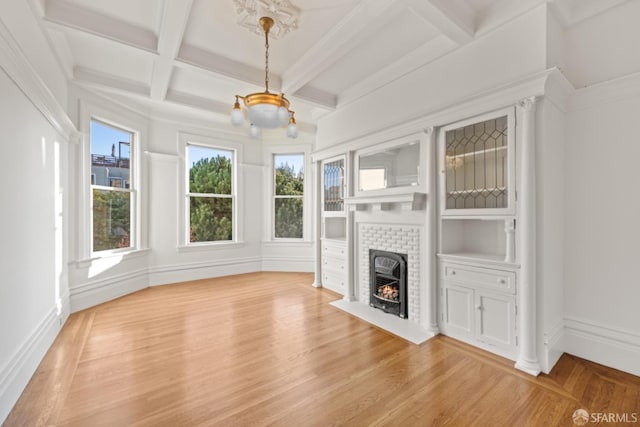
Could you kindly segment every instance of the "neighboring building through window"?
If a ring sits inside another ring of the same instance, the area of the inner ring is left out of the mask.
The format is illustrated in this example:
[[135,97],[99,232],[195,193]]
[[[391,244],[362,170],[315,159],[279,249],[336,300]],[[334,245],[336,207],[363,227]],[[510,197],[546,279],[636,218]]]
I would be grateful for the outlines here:
[[234,237],[234,220],[235,198],[234,174],[235,151],[188,144],[186,148],[187,152],[186,161],[187,161],[188,179],[186,194],[187,199],[189,243],[232,241]]
[[132,180],[132,172],[131,151],[134,140],[133,133],[96,120],[91,120],[90,126],[91,180],[92,206],[92,252],[132,247],[132,216],[133,190],[129,184]]
[[274,193],[273,198],[274,238],[288,238],[303,239],[303,208],[304,186],[304,154],[274,154],[273,160],[274,168]]

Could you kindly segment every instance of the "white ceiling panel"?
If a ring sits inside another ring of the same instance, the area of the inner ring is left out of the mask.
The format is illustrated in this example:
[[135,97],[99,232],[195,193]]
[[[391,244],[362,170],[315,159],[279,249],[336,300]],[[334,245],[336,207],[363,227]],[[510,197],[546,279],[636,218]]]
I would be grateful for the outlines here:
[[118,78],[148,84],[151,76],[156,55],[151,53],[87,34],[79,32],[68,30],[66,34],[72,56],[75,60],[75,65],[82,68],[92,70]]
[[[86,9],[118,20],[153,32],[157,34],[161,18],[163,1],[184,1],[182,0],[82,0],[64,0],[64,2],[80,8]],[[56,2],[61,2],[61,0],[53,0]]]
[[410,9],[405,9],[394,18],[355,48],[342,57],[334,66],[311,81],[309,85],[337,94],[361,80],[387,67],[421,46],[437,37],[440,33],[432,26]]
[[170,85],[172,90],[184,93],[206,97],[214,98],[229,103],[229,109],[231,109],[235,100],[235,94],[244,95],[251,92],[264,91],[263,87],[255,86],[238,81],[234,81],[223,76],[199,70],[183,68],[174,68]]
[[[254,67],[264,68],[265,55],[264,38],[251,32],[237,24],[237,14],[232,1],[194,0],[190,17],[183,40],[183,44],[196,47]],[[343,0],[324,3],[317,1],[299,1],[301,10],[298,29],[276,40],[270,40],[270,56],[269,61],[270,69],[279,74],[284,71],[310,48],[347,14],[358,2],[357,0]]]

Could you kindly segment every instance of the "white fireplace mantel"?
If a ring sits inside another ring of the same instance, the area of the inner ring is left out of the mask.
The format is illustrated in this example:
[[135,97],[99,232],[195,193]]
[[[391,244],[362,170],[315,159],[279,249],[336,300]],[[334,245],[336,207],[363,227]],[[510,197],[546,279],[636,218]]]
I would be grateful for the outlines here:
[[357,210],[364,209],[368,206],[374,206],[382,210],[389,210],[394,205],[399,205],[407,208],[411,210],[424,210],[426,206],[427,193],[411,192],[407,193],[391,194],[364,196],[347,197],[343,200],[350,210]]

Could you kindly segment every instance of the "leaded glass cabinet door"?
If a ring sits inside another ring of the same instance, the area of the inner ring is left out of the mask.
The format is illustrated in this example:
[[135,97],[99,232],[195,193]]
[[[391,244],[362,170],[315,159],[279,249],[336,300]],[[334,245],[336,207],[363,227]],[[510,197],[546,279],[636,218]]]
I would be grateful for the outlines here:
[[514,213],[515,192],[514,153],[515,130],[514,125],[514,111],[510,109],[496,114],[479,117],[442,128],[440,139],[441,154],[440,158],[442,178],[441,183],[441,206],[443,215],[489,215]]
[[326,214],[343,214],[345,210],[344,200],[346,184],[345,179],[345,157],[339,157],[323,162],[323,195],[322,199],[323,211]]

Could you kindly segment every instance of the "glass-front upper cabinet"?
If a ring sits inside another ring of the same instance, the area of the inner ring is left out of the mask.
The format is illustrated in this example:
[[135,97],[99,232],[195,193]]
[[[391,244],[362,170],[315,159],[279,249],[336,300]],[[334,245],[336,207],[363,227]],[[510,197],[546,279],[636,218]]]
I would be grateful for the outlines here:
[[515,198],[514,147],[514,115],[513,108],[496,113],[475,118],[443,127],[440,134],[440,169],[442,174],[440,203],[443,215],[480,215],[513,214]]
[[345,156],[339,157],[323,161],[322,165],[323,169],[322,181],[322,201],[323,211],[327,213],[342,214],[346,211],[344,201],[346,185],[345,174]]

